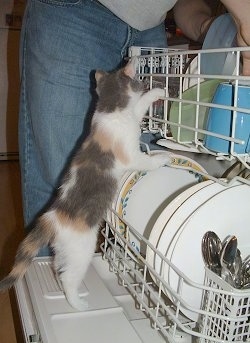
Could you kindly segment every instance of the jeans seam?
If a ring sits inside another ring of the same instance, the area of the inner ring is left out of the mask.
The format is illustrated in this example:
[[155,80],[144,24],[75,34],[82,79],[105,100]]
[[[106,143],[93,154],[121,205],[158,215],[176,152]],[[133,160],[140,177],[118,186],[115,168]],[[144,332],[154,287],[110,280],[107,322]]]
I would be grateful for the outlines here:
[[125,42],[121,49],[121,57],[124,58],[127,54],[127,50],[131,43],[133,31],[132,26],[131,28],[128,24],[127,27],[127,37]]
[[75,2],[69,3],[64,1],[50,0],[37,0],[41,3],[57,7],[72,7],[77,5],[81,3],[83,1],[81,0],[76,0]]
[[[25,210],[26,215],[25,222],[29,222],[30,213],[29,212],[29,203],[27,187],[27,183],[28,177],[27,173],[28,169],[30,154],[29,155],[30,149],[30,129],[28,123],[27,102],[26,81],[26,47],[26,36],[27,32],[25,29],[23,40],[23,54],[22,59],[23,57],[22,70],[22,81],[23,85],[22,90],[23,112],[23,117],[25,129],[24,135],[26,136],[24,148],[24,164],[23,168],[24,196],[23,198]],[[28,19],[28,12],[27,14],[27,21]]]

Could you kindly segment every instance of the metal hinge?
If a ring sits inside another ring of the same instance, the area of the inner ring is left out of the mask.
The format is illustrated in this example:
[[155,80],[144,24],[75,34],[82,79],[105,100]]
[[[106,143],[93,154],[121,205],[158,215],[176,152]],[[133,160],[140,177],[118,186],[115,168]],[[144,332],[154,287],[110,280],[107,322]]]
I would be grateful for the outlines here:
[[42,343],[41,338],[40,340],[40,335],[38,334],[31,334],[33,335],[29,335],[29,342],[32,343]]

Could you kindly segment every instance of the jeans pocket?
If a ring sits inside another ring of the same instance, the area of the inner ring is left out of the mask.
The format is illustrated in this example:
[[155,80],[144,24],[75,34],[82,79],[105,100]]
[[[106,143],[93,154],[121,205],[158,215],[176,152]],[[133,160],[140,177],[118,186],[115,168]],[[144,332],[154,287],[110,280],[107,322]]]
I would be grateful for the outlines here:
[[82,2],[82,0],[36,0],[42,3],[54,6],[62,7],[73,6],[78,4]]

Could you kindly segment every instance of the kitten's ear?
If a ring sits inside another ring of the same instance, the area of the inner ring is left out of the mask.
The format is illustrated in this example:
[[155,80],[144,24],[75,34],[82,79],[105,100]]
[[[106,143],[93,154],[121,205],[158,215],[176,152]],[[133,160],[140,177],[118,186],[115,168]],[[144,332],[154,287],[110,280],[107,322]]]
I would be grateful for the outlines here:
[[95,78],[98,85],[99,81],[103,78],[103,76],[107,75],[107,73],[101,70],[97,70],[95,73]]
[[138,64],[138,59],[135,55],[128,63],[125,67],[124,70],[125,75],[129,76],[132,80],[135,77],[136,73],[137,66]]

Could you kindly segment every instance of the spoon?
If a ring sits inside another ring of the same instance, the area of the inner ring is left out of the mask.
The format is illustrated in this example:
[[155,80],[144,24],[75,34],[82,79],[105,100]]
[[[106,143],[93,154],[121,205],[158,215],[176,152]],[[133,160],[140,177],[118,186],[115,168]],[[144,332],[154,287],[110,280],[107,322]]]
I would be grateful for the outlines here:
[[206,232],[203,237],[202,240],[201,248],[202,252],[202,256],[206,266],[209,268],[210,268],[210,265],[208,257],[207,248],[207,243],[209,232]]
[[242,263],[240,279],[241,285],[242,286],[244,287],[245,284],[250,282],[250,256],[248,256],[248,257],[244,259]]
[[239,249],[237,248],[236,254],[232,269],[233,269],[234,279],[236,288],[241,288],[242,282],[242,264],[243,266],[242,260],[241,253]]
[[220,258],[221,242],[218,236],[213,231],[209,231],[204,234],[202,241],[202,252],[203,258],[207,267],[216,273],[220,275],[221,269]]
[[244,274],[249,274],[250,277],[250,256],[249,256],[243,260],[241,270],[243,275]]
[[221,241],[215,232],[211,231],[209,231],[207,240],[208,248],[208,258],[210,262],[211,267],[213,271],[220,275],[221,271],[220,252],[222,248],[222,244]]
[[244,283],[241,288],[241,289],[245,290],[246,289],[250,289],[250,282],[248,279],[248,282]]
[[238,243],[237,242],[237,238],[233,235],[231,236],[230,236],[223,242],[220,257],[220,261],[222,269],[221,274],[222,278],[227,282],[236,287],[235,282],[235,278],[234,271],[235,273],[234,265],[237,251],[237,247]]

